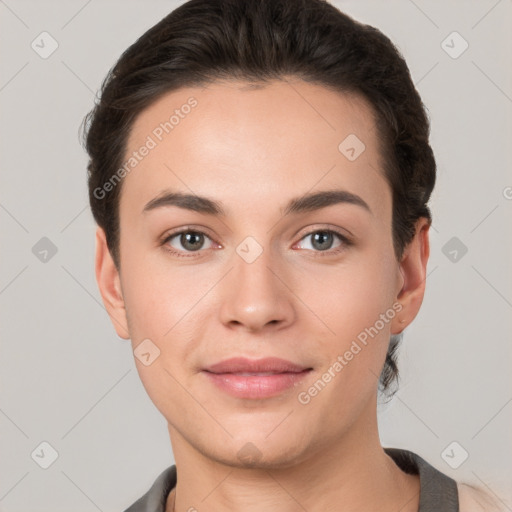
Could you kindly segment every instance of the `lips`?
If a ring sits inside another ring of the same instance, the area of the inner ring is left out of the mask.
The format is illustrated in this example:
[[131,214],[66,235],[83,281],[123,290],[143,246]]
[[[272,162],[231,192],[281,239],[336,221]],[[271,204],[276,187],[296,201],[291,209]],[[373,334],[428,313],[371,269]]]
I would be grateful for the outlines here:
[[219,389],[234,397],[248,399],[259,399],[268,398],[279,395],[286,390],[299,384],[302,379],[310,372],[312,368],[296,364],[280,358],[267,358],[256,360],[240,357],[222,361],[208,367],[203,370],[204,375]]
[[259,374],[266,373],[270,374],[283,373],[300,373],[308,368],[283,359],[272,357],[256,360],[240,357],[225,360],[205,368],[204,370],[213,373],[246,373]]

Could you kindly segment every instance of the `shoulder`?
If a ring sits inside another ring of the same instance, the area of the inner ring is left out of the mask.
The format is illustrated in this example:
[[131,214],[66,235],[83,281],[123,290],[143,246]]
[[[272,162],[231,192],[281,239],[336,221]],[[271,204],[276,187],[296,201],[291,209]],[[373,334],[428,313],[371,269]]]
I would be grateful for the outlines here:
[[459,512],[505,512],[507,508],[504,504],[500,502],[483,489],[466,483],[458,482],[457,486],[459,498]]

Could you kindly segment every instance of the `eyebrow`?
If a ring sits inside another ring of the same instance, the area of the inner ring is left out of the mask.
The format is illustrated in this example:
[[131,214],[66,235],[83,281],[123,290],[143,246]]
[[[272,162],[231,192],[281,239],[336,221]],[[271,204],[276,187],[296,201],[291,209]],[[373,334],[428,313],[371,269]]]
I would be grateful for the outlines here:
[[[328,190],[310,193],[304,195],[290,200],[282,212],[283,216],[291,214],[297,214],[305,212],[315,211],[336,204],[349,204],[358,206],[372,214],[370,207],[361,197],[348,191],[347,190]],[[206,197],[180,192],[170,192],[166,191],[161,195],[149,201],[144,207],[143,212],[148,212],[163,207],[174,206],[200,213],[217,216],[226,216],[226,213],[220,202]]]

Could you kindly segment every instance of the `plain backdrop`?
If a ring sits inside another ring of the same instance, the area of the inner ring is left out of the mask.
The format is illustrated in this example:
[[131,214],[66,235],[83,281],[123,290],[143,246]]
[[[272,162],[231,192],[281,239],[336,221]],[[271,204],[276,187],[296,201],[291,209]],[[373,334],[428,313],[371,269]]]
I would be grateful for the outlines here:
[[[0,389],[0,510],[5,512],[122,511],[147,491],[159,472],[174,462],[165,421],[151,402],[139,380],[129,342],[118,339],[101,302],[94,276],[94,223],[88,207],[86,183],[86,155],[78,140],[78,128],[85,114],[92,108],[96,91],[109,68],[131,43],[181,2],[158,0],[69,0],[65,1],[1,0],[0,5],[0,145],[1,164],[0,217],[2,233],[0,285],[1,326]],[[512,440],[511,334],[512,330],[512,175],[511,171],[512,111],[512,4],[511,0],[449,1],[353,1],[332,2],[360,21],[376,26],[393,40],[405,57],[432,122],[431,142],[438,162],[438,179],[431,203],[434,218],[426,294],[420,314],[405,333],[400,355],[401,382],[399,391],[389,404],[379,407],[382,445],[411,449],[452,478],[483,485],[511,508]]]

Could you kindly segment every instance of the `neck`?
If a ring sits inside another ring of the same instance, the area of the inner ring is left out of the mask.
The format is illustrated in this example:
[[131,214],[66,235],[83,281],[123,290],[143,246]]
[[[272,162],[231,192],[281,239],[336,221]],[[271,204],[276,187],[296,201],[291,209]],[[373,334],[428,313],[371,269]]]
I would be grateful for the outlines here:
[[178,473],[178,481],[174,493],[168,497],[166,512],[209,509],[220,512],[235,511],[253,512],[263,510],[285,512],[295,512],[302,509],[311,512],[341,511],[364,512],[375,510],[382,512],[417,512],[419,505],[419,476],[405,474],[384,451],[380,443],[375,413],[374,421],[366,424],[357,423],[340,439],[335,443],[305,454],[297,464],[271,467],[243,468],[223,463],[206,456],[185,440],[178,431],[168,425]]

